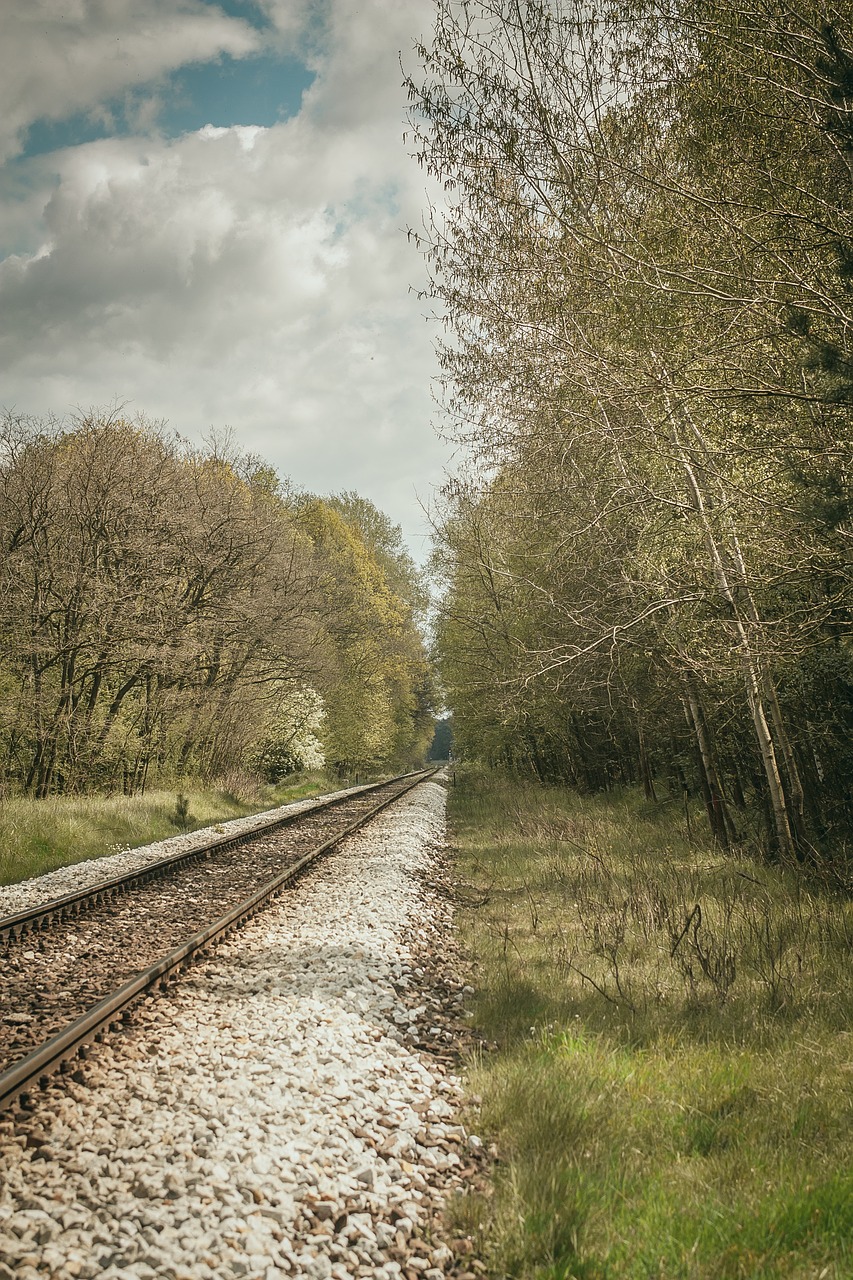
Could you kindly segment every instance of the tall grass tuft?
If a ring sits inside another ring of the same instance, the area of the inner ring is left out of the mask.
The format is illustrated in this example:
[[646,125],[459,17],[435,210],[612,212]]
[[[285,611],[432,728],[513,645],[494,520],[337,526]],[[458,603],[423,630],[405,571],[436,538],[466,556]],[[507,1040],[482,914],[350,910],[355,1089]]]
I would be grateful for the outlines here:
[[455,1205],[462,1227],[476,1221],[493,1275],[525,1278],[745,1280],[755,1277],[810,1277],[834,1280],[853,1275],[853,990],[849,977],[853,903],[797,874],[734,857],[698,840],[673,808],[649,805],[632,792],[585,797],[467,770],[451,793],[451,821],[458,852],[461,925],[476,965],[475,1023],[493,1048],[470,1066],[471,1088],[483,1098],[480,1123],[499,1150],[492,1197],[473,1206]]

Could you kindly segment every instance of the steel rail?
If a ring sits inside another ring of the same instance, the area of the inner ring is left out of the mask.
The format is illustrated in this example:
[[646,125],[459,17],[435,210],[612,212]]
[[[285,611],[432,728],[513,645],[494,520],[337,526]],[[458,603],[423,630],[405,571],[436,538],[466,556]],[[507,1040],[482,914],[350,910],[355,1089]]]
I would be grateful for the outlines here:
[[188,966],[199,952],[229,931],[244,923],[314,862],[376,817],[379,813],[437,772],[437,768],[399,776],[414,779],[393,796],[387,797],[340,832],[308,852],[230,911],[134,978],[0,1075],[0,1112],[35,1085],[44,1086],[48,1077],[93,1040],[102,1040],[105,1032],[125,1020],[129,1006],[140,997],[157,988],[180,970]]
[[129,872],[109,878],[79,890],[0,918],[0,940],[10,941],[26,938],[28,934],[48,928],[54,918],[64,918],[121,892],[125,892],[216,853],[251,841],[324,809],[330,809],[359,795],[364,795],[415,774],[407,773],[396,777],[350,789],[329,799],[291,813],[282,814],[249,830],[231,835],[224,834],[195,847],[155,861]]

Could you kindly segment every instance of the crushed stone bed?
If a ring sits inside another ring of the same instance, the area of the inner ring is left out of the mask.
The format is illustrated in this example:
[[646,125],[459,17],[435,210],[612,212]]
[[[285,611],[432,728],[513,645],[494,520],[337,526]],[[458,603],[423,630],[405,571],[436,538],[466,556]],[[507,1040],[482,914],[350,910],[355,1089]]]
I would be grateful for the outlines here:
[[[449,1070],[465,988],[453,969],[452,910],[438,871],[444,837],[445,788],[434,780],[421,785],[309,874],[299,886],[204,958],[175,985],[138,1007],[127,1030],[96,1047],[68,1081],[53,1082],[24,1110],[0,1119],[0,1279],[102,1277],[106,1280],[228,1280],[300,1276],[320,1280],[373,1276],[381,1280],[439,1280],[447,1274],[472,1276],[483,1268],[434,1234],[444,1199],[482,1169],[482,1143],[459,1124],[461,1081]],[[440,999],[421,961],[425,955],[447,970]]]
[[309,810],[334,797],[357,793],[361,788],[353,787],[336,792],[308,798],[241,818],[228,820],[182,835],[171,837],[145,845],[81,861],[14,884],[0,886],[0,916],[9,915],[95,885],[104,880],[137,870],[161,859],[199,848],[219,834],[237,835],[253,831],[266,822],[285,815]]
[[379,790],[347,796],[332,806],[325,805],[301,812],[283,827],[246,833],[236,847],[220,849],[177,868],[169,861],[167,873],[98,903],[91,903],[78,915],[52,920],[46,932],[7,943],[4,964],[0,965],[0,1072],[7,1069],[137,975],[245,901],[297,859],[330,838],[338,837],[356,820],[368,817],[378,804],[401,796],[401,782],[395,781]]

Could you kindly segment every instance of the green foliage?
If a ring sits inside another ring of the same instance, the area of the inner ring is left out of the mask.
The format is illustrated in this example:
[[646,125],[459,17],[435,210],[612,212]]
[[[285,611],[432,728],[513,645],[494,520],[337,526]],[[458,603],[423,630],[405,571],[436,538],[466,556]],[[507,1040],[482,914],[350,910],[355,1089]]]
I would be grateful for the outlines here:
[[[321,735],[327,762],[341,772],[370,769],[383,759],[402,765],[424,758],[430,735],[433,692],[430,670],[416,621],[417,596],[413,603],[406,587],[411,561],[399,548],[399,533],[365,500],[346,495],[329,503],[314,498],[302,506],[299,526],[309,534],[320,557],[318,592],[330,604],[323,616],[322,644],[328,663],[326,715]],[[358,523],[349,523],[340,509],[354,512]],[[381,553],[374,555],[366,537]],[[388,565],[399,564],[399,574]]]
[[65,423],[7,415],[0,425],[0,536],[5,554],[0,567],[0,786],[37,795],[120,789],[129,794],[192,775],[208,780],[252,764],[271,782],[294,770],[322,767],[321,722],[336,765],[342,768],[422,756],[430,701],[429,672],[415,616],[422,603],[415,569],[401,547],[399,532],[369,503],[350,494],[339,500],[344,511],[295,498],[262,460],[237,453],[226,438],[199,452],[142,418],[130,421],[117,411],[84,415]]
[[429,604],[429,594],[422,575],[404,545],[401,526],[395,524],[371,502],[353,491],[346,491],[326,498],[327,504],[342,516],[351,529],[355,531],[369,553],[379,566],[389,587],[408,607],[416,620],[421,620]]
[[[438,0],[433,39],[419,50],[423,74],[409,80],[414,146],[424,168],[445,186],[446,205],[420,240],[449,333],[441,352],[448,415],[473,454],[472,478],[447,485],[435,567],[444,587],[435,650],[460,746],[467,754],[594,790],[637,779],[648,794],[702,792],[712,831],[721,845],[734,848],[744,836],[776,858],[834,863],[834,873],[849,882],[850,784],[830,762],[848,759],[850,576],[850,259],[849,82],[853,29],[845,8],[699,1],[674,8],[657,3],[485,3]],[[812,681],[815,665],[827,676],[821,693]]]
[[428,752],[428,760],[445,761],[450,758],[453,740],[452,729],[452,721],[449,716],[436,721],[433,739]]

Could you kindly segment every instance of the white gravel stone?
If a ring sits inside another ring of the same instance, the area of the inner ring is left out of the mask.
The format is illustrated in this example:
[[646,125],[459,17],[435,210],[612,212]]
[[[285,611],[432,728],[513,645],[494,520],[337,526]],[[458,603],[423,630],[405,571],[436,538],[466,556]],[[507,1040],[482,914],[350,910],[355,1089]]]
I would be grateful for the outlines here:
[[[399,1041],[398,1025],[410,1026],[414,1012],[404,1005],[416,943],[435,904],[420,882],[444,836],[444,788],[434,781],[423,784],[344,847],[242,931],[231,936],[164,995],[139,1007],[126,1034],[109,1038],[82,1067],[88,1084],[52,1082],[35,1103],[31,1126],[46,1136],[42,1147],[23,1146],[13,1138],[9,1119],[0,1122],[0,1258],[18,1275],[138,1278],[276,1280],[280,1277],[339,1280],[360,1276],[400,1277],[400,1261],[383,1253],[423,1229],[442,1186],[436,1170],[460,1160],[433,1144],[446,1135],[424,1129],[455,1118],[460,1082]],[[448,1249],[430,1254],[431,1279],[453,1260]]]

